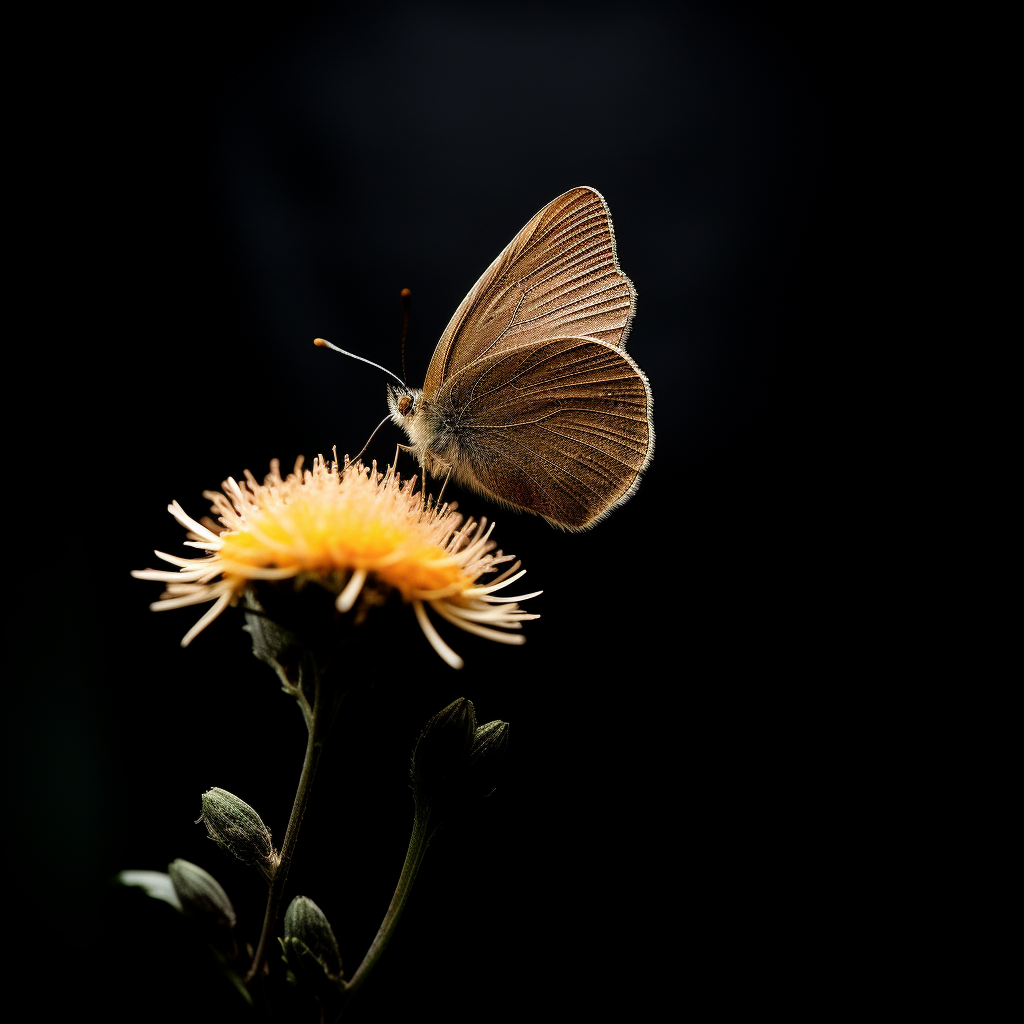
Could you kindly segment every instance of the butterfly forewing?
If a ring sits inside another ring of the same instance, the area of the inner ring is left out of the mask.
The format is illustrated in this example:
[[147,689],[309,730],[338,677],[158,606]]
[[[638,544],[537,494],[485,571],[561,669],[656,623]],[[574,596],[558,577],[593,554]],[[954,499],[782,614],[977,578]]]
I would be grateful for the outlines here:
[[633,315],[635,289],[618,267],[611,217],[603,197],[594,189],[579,186],[552,201],[533,218],[486,271],[457,310],[437,346],[426,375],[423,392],[428,399],[437,393],[443,382],[481,357],[534,342],[569,336],[585,336],[623,347]]
[[650,391],[645,376],[621,349],[595,338],[560,337],[490,352],[444,382],[435,398],[449,420],[459,456],[455,461],[457,478],[503,502],[537,513],[568,529],[583,529],[626,499],[635,488],[652,455],[653,443]]

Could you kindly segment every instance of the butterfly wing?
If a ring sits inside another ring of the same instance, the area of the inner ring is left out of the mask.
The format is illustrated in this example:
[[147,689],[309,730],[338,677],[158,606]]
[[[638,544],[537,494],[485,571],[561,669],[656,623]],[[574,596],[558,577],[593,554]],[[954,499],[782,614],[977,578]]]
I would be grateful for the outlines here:
[[491,351],[445,381],[434,401],[447,425],[447,450],[441,454],[461,483],[505,504],[531,511],[568,530],[579,530],[591,525],[633,493],[653,454],[652,398],[645,375],[619,346],[589,337],[558,337]]
[[610,213],[602,195],[590,187],[576,187],[551,202],[532,218],[480,278],[459,307],[439,341],[427,371],[423,394],[429,399],[438,391],[444,380],[485,355],[553,337],[589,336],[619,347],[624,346],[633,315],[636,295],[632,282],[619,270]]

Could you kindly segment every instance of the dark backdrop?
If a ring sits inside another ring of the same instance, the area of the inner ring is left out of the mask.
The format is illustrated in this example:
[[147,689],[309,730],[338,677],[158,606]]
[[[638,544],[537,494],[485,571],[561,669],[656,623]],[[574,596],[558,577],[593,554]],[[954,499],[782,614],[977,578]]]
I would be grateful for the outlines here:
[[[638,4],[509,9],[429,4],[358,15],[342,5],[293,6],[287,14],[152,11],[136,22],[86,20],[62,107],[67,214],[58,315],[77,325],[60,363],[69,380],[54,462],[65,461],[88,536],[67,538],[84,559],[59,623],[42,626],[49,707],[25,745],[41,790],[67,810],[33,819],[50,888],[72,907],[91,952],[104,943],[95,999],[142,1020],[164,1008],[203,1017],[206,997],[171,975],[175,954],[147,932],[154,922],[103,888],[119,868],[163,869],[177,855],[205,865],[228,887],[250,939],[263,909],[258,884],[220,855],[195,822],[203,790],[220,785],[254,803],[281,840],[304,738],[298,714],[248,652],[238,613],[228,613],[184,652],[177,646],[195,612],[148,613],[159,586],[129,579],[128,570],[155,564],[151,549],[179,552],[182,532],[163,509],[175,497],[194,515],[207,511],[201,492],[248,468],[262,477],[271,458],[357,450],[386,410],[382,374],[311,346],[316,335],[398,369],[401,288],[413,289],[408,376],[420,383],[437,337],[474,280],[536,209],[575,184],[598,187],[613,212],[621,264],[640,294],[629,350],[652,382],[657,454],[635,498],[590,532],[572,536],[452,490],[466,512],[496,517],[499,544],[523,558],[528,589],[544,589],[522,649],[446,632],[467,668],[447,670],[408,620],[376,653],[360,723],[342,723],[323,766],[290,886],[314,898],[333,921],[350,972],[372,938],[398,875],[410,822],[407,755],[423,721],[457,696],[471,697],[481,718],[511,722],[509,778],[473,820],[440,833],[393,945],[359,999],[357,1019],[383,1020],[415,1006],[442,1005],[452,1021],[487,1012],[518,1019],[538,1006],[563,1015],[649,1019],[666,997],[730,1008],[798,988],[816,916],[818,821],[828,785],[810,769],[837,712],[821,688],[831,663],[819,650],[825,597],[815,581],[830,540],[821,526],[830,440],[818,414],[836,373],[825,360],[832,251],[825,240],[835,111],[827,60],[829,33],[793,14],[739,5]],[[389,461],[399,437],[389,425],[368,454]]]

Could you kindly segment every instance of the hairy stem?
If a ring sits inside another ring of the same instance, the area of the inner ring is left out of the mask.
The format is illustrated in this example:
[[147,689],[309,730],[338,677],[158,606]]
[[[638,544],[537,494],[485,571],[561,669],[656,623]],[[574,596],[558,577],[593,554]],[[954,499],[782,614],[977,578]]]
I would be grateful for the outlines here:
[[389,907],[376,936],[359,967],[346,986],[346,993],[351,996],[362,984],[386,948],[407,902],[415,879],[428,845],[431,833],[430,824],[430,810],[428,806],[421,814],[418,807],[414,817],[412,833],[400,877]]
[[309,797],[313,780],[323,744],[314,741],[314,732],[311,728],[300,780],[281,852],[281,859],[269,888],[267,904],[261,936],[255,957],[245,980],[247,985],[259,973],[265,961],[277,921],[280,907],[299,831]]
[[335,695],[325,709],[320,674],[310,663],[310,670],[313,676],[315,692],[312,710],[307,720],[308,739],[300,778],[280,855],[280,861],[269,886],[268,899],[259,945],[245,981],[248,985],[262,970],[272,943],[287,880],[299,833],[312,788],[313,781],[326,736],[340,707],[342,695]]

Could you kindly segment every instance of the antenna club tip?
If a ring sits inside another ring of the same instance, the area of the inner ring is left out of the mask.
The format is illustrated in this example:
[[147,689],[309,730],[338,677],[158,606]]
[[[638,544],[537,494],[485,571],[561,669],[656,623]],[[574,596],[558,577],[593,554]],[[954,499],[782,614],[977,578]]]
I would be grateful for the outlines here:
[[403,288],[400,294],[402,298],[407,298],[411,297],[411,290],[407,288]]
[[319,338],[315,338],[313,344],[317,347],[328,347],[328,343],[325,339]]

